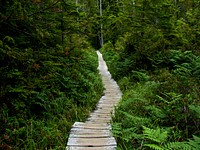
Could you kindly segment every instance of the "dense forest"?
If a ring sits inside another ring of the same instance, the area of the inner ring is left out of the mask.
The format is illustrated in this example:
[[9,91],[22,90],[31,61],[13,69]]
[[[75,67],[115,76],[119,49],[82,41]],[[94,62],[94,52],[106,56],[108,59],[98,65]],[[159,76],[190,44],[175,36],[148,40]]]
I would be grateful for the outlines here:
[[98,16],[90,13],[90,9],[86,4],[79,5],[72,1],[56,0],[2,0],[0,3],[0,29],[0,85],[1,89],[0,96],[0,149],[10,150],[11,149],[23,149],[34,150],[38,149],[42,150],[47,149],[65,149],[70,128],[75,121],[81,121],[87,118],[90,111],[94,108],[102,93],[103,89],[102,83],[97,69],[98,65],[96,53],[92,41],[97,38],[93,27],[98,21]]
[[116,109],[112,124],[112,131],[118,143],[118,149],[153,149],[157,150],[174,149],[198,150],[200,146],[200,49],[200,0],[86,0],[0,0],[0,86],[1,90],[0,95],[0,149],[28,149],[32,150],[39,149],[65,149],[70,128],[74,122],[86,119],[89,113],[95,106],[103,92],[102,82],[97,70],[98,63],[95,50],[99,49],[103,54],[113,78],[117,81],[123,93],[123,97]]
[[123,98],[116,109],[116,113],[112,123],[113,133],[118,143],[118,149],[129,150],[133,149],[176,150],[183,149],[194,150],[200,149],[200,53],[199,49],[200,45],[200,1],[196,0],[165,0],[161,1],[155,0],[136,0],[134,1],[120,1],[113,3],[110,7],[105,20],[105,34],[108,38],[103,47],[102,50],[112,75],[118,82],[123,94]]

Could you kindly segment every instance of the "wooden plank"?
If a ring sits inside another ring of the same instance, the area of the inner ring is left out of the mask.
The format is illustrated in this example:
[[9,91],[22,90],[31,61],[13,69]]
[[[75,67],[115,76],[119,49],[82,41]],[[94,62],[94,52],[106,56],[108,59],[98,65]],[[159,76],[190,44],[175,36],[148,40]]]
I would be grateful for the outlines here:
[[81,146],[93,147],[97,146],[95,147],[106,146],[115,146],[117,145],[115,139],[112,137],[108,137],[110,138],[69,138],[68,140],[68,144],[66,145],[71,146]]
[[66,149],[69,150],[116,150],[116,146],[110,146],[96,147],[85,147],[71,146],[67,146]]
[[88,121],[88,123],[76,122],[75,122],[73,126],[73,128],[77,128],[88,129],[94,129],[98,130],[107,129],[109,130],[111,127],[107,124],[106,123],[100,124],[89,123]]
[[91,134],[89,134],[85,132],[84,134],[82,133],[83,134],[73,133],[75,134],[71,133],[70,134],[69,138],[107,138],[111,137],[112,134],[108,132],[102,133],[103,132],[98,132]]
[[96,124],[83,122],[75,122],[73,126],[75,127],[78,126],[85,126],[86,124],[86,126],[90,125],[92,126],[96,126],[103,127],[101,126],[105,127],[109,125],[107,124]]
[[70,132],[70,134],[78,134],[76,135],[80,134],[78,135],[83,134],[100,134],[100,133],[104,135],[108,135],[106,134],[110,133],[110,130],[106,129],[102,130],[99,130],[95,129],[97,130],[93,129],[94,130],[88,129],[74,128],[72,128]]
[[102,118],[97,119],[93,118],[89,118],[88,117],[87,122],[100,123],[110,123],[112,121],[109,119],[105,119],[107,118],[102,119]]
[[[96,117],[94,116],[87,119],[90,120],[93,122],[97,122],[99,120],[99,122],[106,123],[111,121],[111,118],[107,117],[108,118],[104,117]],[[105,120],[105,122],[102,122],[102,120]],[[97,120],[97,121],[93,121],[93,120]]]
[[112,110],[111,112],[109,108],[109,110],[107,109],[98,109],[93,112],[92,113],[106,114],[108,114],[112,115]]
[[98,104],[97,107],[97,109],[101,109],[104,108],[112,110],[113,109],[115,105],[103,104]]
[[106,102],[101,101],[97,104],[99,105],[100,104],[110,105],[114,105],[118,103],[115,101],[104,101]]
[[89,118],[98,119],[104,119],[104,118],[108,120],[112,119],[111,118],[111,116],[105,115],[94,115],[96,114],[92,115],[92,113]]
[[90,116],[100,117],[111,118],[112,115],[107,113],[91,113]]
[[113,105],[111,104],[116,103],[121,99],[113,98],[112,99],[103,101],[103,100],[98,102],[98,104],[96,105],[104,103],[105,104],[109,104]]

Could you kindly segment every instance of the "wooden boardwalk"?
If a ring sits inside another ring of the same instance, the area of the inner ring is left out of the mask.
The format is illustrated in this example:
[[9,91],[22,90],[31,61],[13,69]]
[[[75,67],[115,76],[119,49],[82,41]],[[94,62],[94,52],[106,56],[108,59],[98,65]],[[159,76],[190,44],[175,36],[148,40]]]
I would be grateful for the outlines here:
[[97,51],[99,62],[99,66],[98,68],[101,75],[105,90],[104,91],[104,97],[103,95],[97,105],[96,110],[92,112],[86,122],[75,122],[71,130],[66,149],[69,150],[112,150],[116,149],[117,145],[117,144],[114,138],[111,133],[111,127],[110,123],[112,116],[114,113],[114,106],[118,103],[121,98],[122,94],[116,82],[112,79],[105,62],[103,59],[102,54],[98,51]]

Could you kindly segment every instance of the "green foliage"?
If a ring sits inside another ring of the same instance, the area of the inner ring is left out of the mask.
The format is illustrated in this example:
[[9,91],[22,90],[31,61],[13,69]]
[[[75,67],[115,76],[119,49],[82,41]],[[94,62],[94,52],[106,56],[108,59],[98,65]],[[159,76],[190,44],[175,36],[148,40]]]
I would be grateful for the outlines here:
[[[121,149],[189,149],[188,145],[197,150],[199,146],[199,124],[200,89],[199,85],[200,73],[199,40],[200,12],[198,0],[176,1],[162,0],[146,0],[102,1],[103,9],[103,17],[98,17],[98,2],[93,0],[87,1],[81,1],[77,4],[73,1],[35,0],[29,1],[21,0],[5,1],[0,1],[0,26],[1,30],[0,37],[0,103],[0,118],[1,148],[30,149],[64,149],[64,144],[67,138],[67,134],[72,123],[76,120],[83,120],[94,106],[102,91],[102,87],[97,70],[97,58],[90,45],[99,48],[98,40],[101,29],[99,23],[103,25],[103,35],[106,43],[102,49],[110,71],[112,75],[118,82],[124,93],[123,98],[116,110],[116,115],[114,119],[113,130]],[[152,136],[155,132],[164,135],[168,134],[168,139]]]
[[167,140],[168,134],[168,132],[166,131],[161,131],[161,129],[159,128],[155,129],[151,129],[144,126],[143,127],[143,132],[144,138],[154,142],[162,144],[163,143]]
[[17,149],[64,149],[68,136],[69,131],[73,122],[85,120],[90,112],[95,106],[97,101],[101,95],[103,89],[97,69],[97,57],[95,51],[87,49],[72,52],[68,58],[63,54],[58,54],[54,52],[46,54],[42,52],[39,56],[41,60],[37,64],[34,59],[27,63],[28,60],[19,60],[23,64],[28,66],[26,70],[21,70],[20,64],[16,64],[16,66],[8,72],[5,71],[6,68],[0,68],[6,73],[1,78],[1,101],[2,105],[1,110],[1,136],[2,146],[8,145]]
[[200,146],[200,137],[198,137],[194,135],[193,134],[193,138],[191,141],[190,139],[188,143],[192,148],[193,150],[197,150]]
[[94,36],[92,32],[92,16],[88,17],[88,14],[82,12],[78,13],[75,1],[55,1],[49,0],[45,1],[37,0],[28,1],[20,0],[9,1],[0,1],[1,10],[0,11],[0,26],[1,30],[0,37],[0,104],[1,102],[0,111],[0,149],[65,149],[68,134],[72,124],[76,121],[83,121],[95,106],[97,101],[101,95],[103,90],[101,80],[97,68],[97,57],[95,52],[91,46],[88,36]]
[[[120,87],[123,92],[123,97],[117,108],[113,122],[113,133],[117,140],[120,149],[187,149],[189,150],[194,148],[189,143],[193,136],[199,136],[199,105],[199,77],[194,71],[198,72],[199,60],[199,56],[190,51],[169,50],[163,54],[159,53],[151,58],[150,62],[155,69],[149,70],[144,70],[143,66],[138,66],[137,70],[135,70],[130,66],[126,66],[121,65],[116,67],[114,63],[124,63],[120,58],[131,59],[128,61],[136,61],[134,60],[130,60],[139,56],[133,53],[129,53],[129,56],[117,50],[108,51],[102,50],[106,56],[106,60],[108,60],[110,69],[116,74]],[[117,61],[113,60],[115,53],[118,57]],[[124,72],[119,74],[118,70],[114,70],[114,67]],[[128,68],[129,72],[125,72]],[[198,141],[194,143],[198,145]]]
[[[167,131],[163,131],[162,133],[160,128],[155,129],[151,129],[146,127],[142,127],[144,128],[143,135],[144,133],[144,139],[150,140],[150,142],[155,142],[154,144],[152,143],[148,143],[146,140],[143,146],[145,147],[149,147],[151,149],[157,150],[161,150],[165,149],[169,150],[174,149],[172,150],[177,150],[181,149],[186,150],[195,150],[199,148],[199,137],[195,136],[193,136],[193,138],[186,142],[170,142],[166,143],[168,136],[169,136]],[[145,143],[147,142],[147,144]]]
[[115,116],[113,120],[113,132],[117,140],[120,149],[193,149],[188,141],[192,140],[192,137],[200,135],[199,126],[199,91],[199,53],[198,49],[199,45],[199,27],[197,27],[200,22],[197,17],[199,1],[167,1],[169,0],[160,1],[154,0],[142,1],[136,0],[134,2],[127,0],[125,1],[111,2],[106,8],[112,7],[111,11],[106,9],[105,26],[107,30],[105,32],[105,41],[109,42],[101,49],[104,55],[111,73],[118,82],[123,93],[123,97],[116,110]]

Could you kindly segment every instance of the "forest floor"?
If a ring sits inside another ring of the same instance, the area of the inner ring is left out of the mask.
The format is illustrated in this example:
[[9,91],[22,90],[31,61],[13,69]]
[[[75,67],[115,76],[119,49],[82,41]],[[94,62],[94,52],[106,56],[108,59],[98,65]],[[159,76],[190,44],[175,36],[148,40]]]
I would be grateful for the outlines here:
[[110,124],[114,110],[115,105],[118,103],[122,96],[122,94],[117,83],[113,80],[105,62],[103,59],[102,55],[98,50],[97,52],[99,64],[99,67],[98,67],[100,75],[101,75],[103,84],[105,89],[104,94],[101,98],[97,105],[96,109],[93,111],[85,122],[75,122],[71,129],[70,135],[68,140],[67,147],[68,150],[111,150],[116,149],[117,145],[115,140],[111,133],[111,126]]

